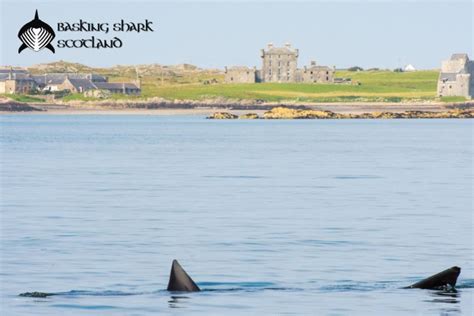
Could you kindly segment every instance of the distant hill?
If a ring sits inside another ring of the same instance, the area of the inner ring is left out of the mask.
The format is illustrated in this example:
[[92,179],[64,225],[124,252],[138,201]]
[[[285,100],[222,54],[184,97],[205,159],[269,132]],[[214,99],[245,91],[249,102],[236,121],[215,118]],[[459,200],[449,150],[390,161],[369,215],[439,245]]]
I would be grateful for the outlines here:
[[74,63],[60,60],[60,61],[34,65],[26,68],[32,73],[37,74],[50,73],[55,72],[64,73],[68,72],[73,73],[95,73],[104,75],[110,78],[110,81],[130,80],[136,78],[137,74],[146,81],[162,81],[165,83],[197,83],[206,80],[210,80],[214,79],[218,80],[223,78],[223,71],[218,69],[203,69],[191,64],[163,65],[157,64],[121,65],[117,65],[110,67],[92,67],[78,63]]
[[62,72],[89,72],[93,71],[93,68],[79,63],[75,63],[63,61],[54,62],[34,65],[26,68],[31,72],[36,73],[41,73]]

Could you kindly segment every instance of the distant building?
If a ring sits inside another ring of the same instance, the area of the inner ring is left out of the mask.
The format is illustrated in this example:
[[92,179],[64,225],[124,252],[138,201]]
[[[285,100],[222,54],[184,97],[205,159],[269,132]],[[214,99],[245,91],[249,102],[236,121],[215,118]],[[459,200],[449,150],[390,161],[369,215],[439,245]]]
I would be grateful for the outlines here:
[[31,77],[36,81],[37,85],[40,90],[51,91],[57,91],[64,90],[63,84],[66,78],[73,80],[86,80],[94,82],[107,82],[109,78],[97,74],[87,73],[49,73],[41,75],[32,75]]
[[57,86],[57,87],[59,91],[64,90],[68,90],[74,93],[82,93],[89,90],[97,89],[94,83],[89,79],[81,79],[71,78],[68,76],[66,76],[62,83]]
[[225,83],[244,83],[267,82],[290,83],[302,82],[303,83],[334,83],[334,69],[326,66],[317,66],[316,62],[312,62],[310,66],[298,70],[298,63],[299,50],[294,48],[289,43],[282,47],[276,47],[269,43],[266,49],[261,49],[262,67],[260,70],[243,66],[225,68]]
[[312,61],[309,67],[306,66],[302,69],[297,71],[300,73],[300,80],[296,80],[306,83],[330,83],[334,82],[334,69],[326,66],[317,66],[315,61]]
[[0,94],[15,94],[22,93],[26,94],[36,90],[37,86],[35,81],[31,77],[27,71],[19,69],[0,69]]
[[243,66],[239,67],[225,67],[225,82],[228,83],[255,83],[256,81],[257,76],[256,72],[256,68],[251,68]]
[[411,64],[409,64],[405,66],[403,70],[406,72],[412,72],[418,70]]
[[96,89],[109,91],[111,93],[119,94],[136,95],[140,95],[141,93],[141,89],[139,83],[135,84],[136,83],[116,83],[102,82],[98,82],[94,84],[96,88]]
[[38,91],[47,91],[51,92],[60,91],[69,91],[75,93],[83,93],[92,90],[102,90],[110,93],[114,93],[132,95],[141,95],[140,81],[138,77],[136,81],[132,82],[113,83],[109,83],[107,77],[101,75],[89,73],[49,73],[41,75],[31,75],[26,69],[11,69],[0,69],[0,93],[19,94],[26,94]]
[[261,49],[262,66],[260,82],[297,82],[297,61],[299,54],[298,49],[292,48],[290,44],[287,44],[283,47],[274,47],[273,44],[268,44],[267,49]]
[[468,54],[453,54],[449,60],[443,61],[438,81],[437,91],[438,97],[449,96],[462,96],[468,98],[474,98],[474,61],[469,60]]

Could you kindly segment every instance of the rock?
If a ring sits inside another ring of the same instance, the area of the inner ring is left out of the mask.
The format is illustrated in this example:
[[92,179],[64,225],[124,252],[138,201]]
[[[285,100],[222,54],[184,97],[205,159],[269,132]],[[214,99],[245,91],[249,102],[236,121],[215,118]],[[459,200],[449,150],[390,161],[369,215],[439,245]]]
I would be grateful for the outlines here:
[[0,112],[27,112],[40,111],[44,111],[42,110],[37,108],[29,105],[25,103],[15,102],[17,101],[10,101],[8,100],[4,102],[0,102]]
[[441,112],[415,111],[408,111],[399,113],[397,112],[379,112],[356,114],[349,114],[335,113],[330,111],[297,109],[293,109],[282,107],[276,107],[264,113],[263,117],[266,119],[405,119],[428,118],[474,118],[474,109],[458,109],[449,111]]
[[226,112],[216,112],[206,118],[209,119],[237,119],[238,117],[239,116]]
[[405,119],[428,118],[474,118],[474,109],[459,109],[442,112],[414,111],[398,112],[379,112],[356,114],[345,114],[322,110],[300,109],[281,107],[275,107],[263,114],[263,117],[259,117],[256,113],[249,113],[239,116],[226,112],[217,112],[208,117],[208,119],[257,119],[261,118],[268,119]]
[[254,113],[247,113],[242,115],[238,118],[241,119],[259,119],[259,118],[258,114]]
[[282,107],[276,107],[264,113],[263,117],[266,119],[318,119],[337,118],[338,114],[330,111],[314,110],[305,110],[293,109]]

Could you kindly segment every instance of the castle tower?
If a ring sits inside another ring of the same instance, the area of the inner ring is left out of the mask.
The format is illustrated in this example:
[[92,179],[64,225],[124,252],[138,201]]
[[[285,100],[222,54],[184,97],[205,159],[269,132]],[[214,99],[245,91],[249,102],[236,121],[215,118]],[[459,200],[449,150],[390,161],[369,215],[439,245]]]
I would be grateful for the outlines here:
[[262,66],[261,80],[264,82],[296,82],[297,62],[299,53],[297,49],[292,48],[291,44],[287,43],[282,47],[275,47],[270,43],[267,48],[261,50]]

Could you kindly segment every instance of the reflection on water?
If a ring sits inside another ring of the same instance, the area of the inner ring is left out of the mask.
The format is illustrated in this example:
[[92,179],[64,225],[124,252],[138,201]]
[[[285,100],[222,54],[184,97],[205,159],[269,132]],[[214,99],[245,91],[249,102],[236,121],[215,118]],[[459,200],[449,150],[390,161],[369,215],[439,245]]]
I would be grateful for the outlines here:
[[187,296],[180,296],[172,295],[171,297],[170,295],[170,300],[168,301],[169,305],[169,308],[182,308],[184,307],[183,304],[189,302],[187,301],[191,298]]
[[429,291],[430,295],[434,297],[432,300],[427,300],[428,302],[441,303],[446,303],[455,304],[460,303],[460,294],[457,290],[453,289],[447,291],[446,290],[438,291]]

